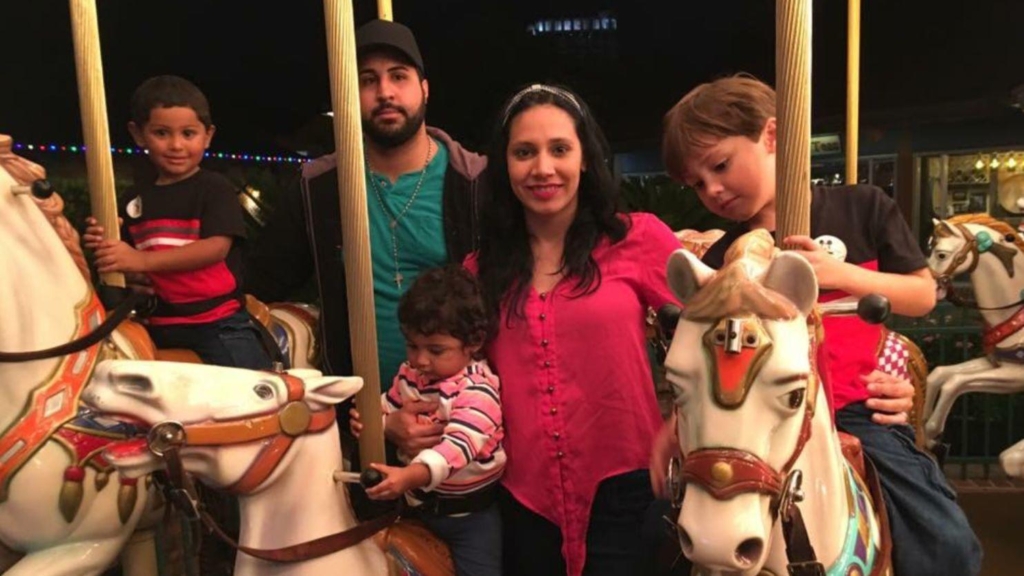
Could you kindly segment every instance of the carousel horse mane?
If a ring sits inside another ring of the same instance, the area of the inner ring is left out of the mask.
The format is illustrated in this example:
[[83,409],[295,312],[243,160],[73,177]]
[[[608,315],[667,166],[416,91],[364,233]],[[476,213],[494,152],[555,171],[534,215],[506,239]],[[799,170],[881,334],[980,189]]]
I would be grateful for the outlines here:
[[767,235],[748,235],[738,240],[726,253],[724,266],[687,304],[683,316],[694,321],[712,321],[721,317],[753,314],[771,320],[793,320],[799,312],[787,298],[764,286],[761,280],[775,250]]
[[941,220],[939,225],[935,229],[935,233],[936,237],[941,237],[949,235],[948,231],[941,225],[942,222],[954,226],[958,224],[973,224],[985,226],[995,231],[1007,239],[1012,239],[1019,251],[1024,252],[1024,240],[1016,230],[1008,224],[995,218],[988,214],[984,213],[974,213],[957,215],[945,220]]
[[[63,215],[65,204],[59,194],[55,193],[45,199],[33,199],[55,231],[87,282],[91,282],[91,273],[80,244],[80,237],[77,231]],[[0,134],[0,169],[6,170],[18,184],[27,186],[38,180],[46,179],[45,169],[37,164],[14,154],[11,150],[11,138]]]

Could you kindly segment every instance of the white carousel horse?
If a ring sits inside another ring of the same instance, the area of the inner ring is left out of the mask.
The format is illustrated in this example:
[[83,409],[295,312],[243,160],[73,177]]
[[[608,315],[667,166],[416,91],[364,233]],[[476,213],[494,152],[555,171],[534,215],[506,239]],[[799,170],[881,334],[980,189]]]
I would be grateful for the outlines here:
[[[684,554],[705,572],[750,575],[762,573],[787,574],[787,548],[782,525],[795,521],[798,509],[816,557],[829,574],[877,574],[888,569],[888,547],[883,516],[877,517],[868,490],[844,459],[815,366],[816,344],[807,320],[817,298],[817,283],[808,261],[793,253],[775,253],[770,236],[759,230],[738,240],[730,250],[722,270],[716,273],[686,251],[675,252],[668,265],[669,285],[684,305],[665,363],[668,380],[673,384],[683,462],[680,479],[686,486],[676,527]],[[804,498],[802,503],[796,489],[798,472],[802,473]]]
[[[1005,394],[1024,391],[1024,268],[1024,241],[1012,227],[985,214],[972,214],[934,221],[933,244],[928,265],[939,281],[941,295],[951,299],[951,279],[957,275],[969,274],[974,289],[977,305],[986,327],[983,337],[984,357],[954,365],[937,367],[928,376],[927,382],[925,434],[933,444],[939,438],[955,399],[962,394],[970,392],[992,392]],[[1000,458],[1008,475],[1024,477],[1024,442],[1006,450]]]
[[[357,524],[345,489],[332,475],[342,467],[342,454],[333,407],[362,388],[360,377],[324,377],[316,370],[295,370],[279,374],[238,369],[174,363],[130,361],[101,362],[82,400],[99,412],[114,414],[136,421],[144,428],[161,428],[161,422],[180,423],[184,443],[180,450],[182,466],[209,486],[234,492],[239,496],[241,522],[239,545],[262,550],[284,548],[350,529]],[[383,575],[388,573],[388,560],[373,540],[367,539],[341,551],[307,561],[288,563],[267,562],[239,552],[234,573],[239,576],[270,575],[287,576]],[[106,455],[123,471],[140,476],[165,466],[143,439],[109,448]]]
[[[148,498],[147,483],[121,477],[98,453],[106,439],[102,421],[92,419],[76,420],[77,400],[99,356],[110,354],[114,345],[100,344],[75,353],[22,362],[0,361],[0,571],[9,576],[97,575],[109,567],[128,541],[145,510]],[[90,285],[67,248],[77,243],[77,236],[59,214],[61,205],[47,217],[26,185],[44,176],[41,168],[10,153],[11,138],[0,134],[0,352],[11,353],[42,350],[61,345],[92,331],[103,318],[103,311]],[[63,241],[56,228],[67,233]],[[61,202],[55,195],[48,202]]]

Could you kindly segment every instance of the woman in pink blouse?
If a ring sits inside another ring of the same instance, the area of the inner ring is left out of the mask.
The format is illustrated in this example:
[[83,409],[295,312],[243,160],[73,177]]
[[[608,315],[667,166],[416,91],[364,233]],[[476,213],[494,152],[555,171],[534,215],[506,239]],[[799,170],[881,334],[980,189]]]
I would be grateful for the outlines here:
[[624,214],[617,210],[618,188],[609,168],[611,158],[606,140],[581,97],[560,87],[534,84],[516,93],[505,105],[489,160],[492,195],[485,209],[480,253],[470,257],[466,266],[478,272],[485,298],[499,319],[499,328],[487,351],[492,366],[503,380],[502,399],[506,428],[505,447],[508,458],[504,479],[505,572],[508,576],[542,574],[641,574],[646,561],[640,527],[653,498],[647,468],[653,439],[661,424],[644,336],[646,310],[673,301],[664,276],[667,258],[680,245],[666,225],[650,214]]

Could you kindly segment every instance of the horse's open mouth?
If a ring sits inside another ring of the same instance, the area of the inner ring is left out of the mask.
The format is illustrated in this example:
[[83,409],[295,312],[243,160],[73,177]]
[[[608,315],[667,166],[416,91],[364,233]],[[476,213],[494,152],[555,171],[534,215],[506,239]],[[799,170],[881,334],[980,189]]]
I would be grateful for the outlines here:
[[115,461],[127,458],[136,458],[149,454],[148,441],[148,434],[153,425],[140,418],[130,414],[112,413],[103,413],[102,418],[109,421],[120,423],[120,432],[126,434],[124,438],[110,443],[104,450],[104,455],[109,459]]

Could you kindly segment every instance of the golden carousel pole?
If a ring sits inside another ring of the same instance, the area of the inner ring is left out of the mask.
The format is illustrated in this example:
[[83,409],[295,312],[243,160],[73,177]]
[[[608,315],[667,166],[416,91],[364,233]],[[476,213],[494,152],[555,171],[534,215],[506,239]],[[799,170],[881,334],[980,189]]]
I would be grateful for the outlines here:
[[364,384],[356,399],[362,418],[363,428],[359,441],[360,463],[365,470],[370,463],[384,463],[384,442],[380,396],[381,392],[378,356],[364,161],[352,0],[324,0],[329,67],[341,216],[343,256],[348,288],[347,295],[354,373],[363,378]]
[[847,87],[846,148],[846,185],[856,185],[858,181],[859,132],[859,98],[860,76],[860,0],[848,0]]
[[776,243],[781,248],[783,238],[792,235],[810,235],[810,178],[811,42],[811,0],[776,0],[776,58],[777,112],[776,235]]
[[[91,208],[92,214],[104,229],[104,238],[116,240],[120,239],[106,105],[96,5],[95,0],[69,0],[77,77]],[[100,274],[101,284],[111,287],[125,288],[124,274],[118,272]]]
[[377,0],[378,12],[378,18],[382,20],[393,21],[393,17],[392,6],[391,0]]
[[[105,95],[96,4],[96,0],[69,0],[79,98],[82,122],[90,199],[92,214],[104,228],[104,237],[110,239],[120,239]],[[135,576],[160,574],[157,564],[155,534],[152,529],[139,529],[132,535],[121,554],[122,572]],[[101,284],[111,288],[124,289],[125,281],[123,273],[105,273],[100,275]]]

